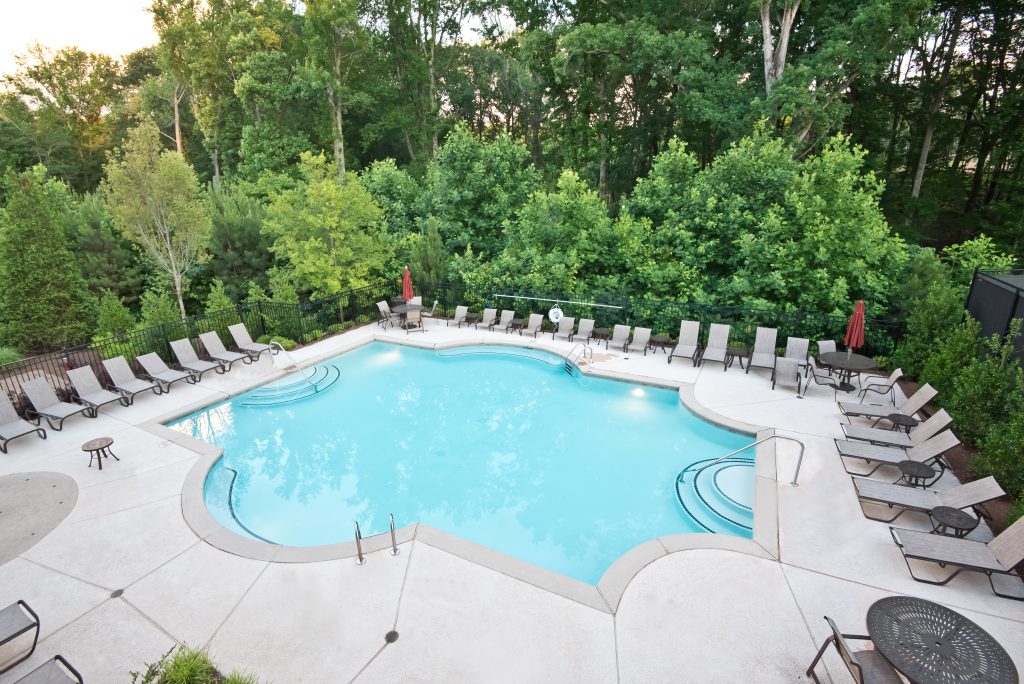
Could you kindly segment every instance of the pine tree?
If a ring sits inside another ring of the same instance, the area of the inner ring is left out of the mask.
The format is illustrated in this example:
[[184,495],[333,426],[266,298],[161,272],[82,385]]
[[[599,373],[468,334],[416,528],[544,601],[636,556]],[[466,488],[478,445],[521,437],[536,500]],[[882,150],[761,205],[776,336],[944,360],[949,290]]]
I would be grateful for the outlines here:
[[415,244],[413,251],[413,257],[415,272],[414,276],[420,283],[442,283],[446,278],[446,255],[439,229],[439,222],[432,215],[426,219],[426,229],[420,241]]
[[25,353],[37,353],[72,345],[87,339],[92,329],[93,303],[78,265],[68,247],[64,218],[69,206],[70,194],[64,183],[46,179],[46,168],[40,165],[16,175],[7,176],[8,200],[6,208],[0,211],[0,310],[4,319],[5,341]]

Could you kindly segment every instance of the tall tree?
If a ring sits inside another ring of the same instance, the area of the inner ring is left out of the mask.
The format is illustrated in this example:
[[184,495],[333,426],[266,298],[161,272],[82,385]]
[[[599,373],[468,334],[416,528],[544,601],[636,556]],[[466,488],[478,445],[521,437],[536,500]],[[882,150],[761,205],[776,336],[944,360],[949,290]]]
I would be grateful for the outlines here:
[[786,65],[787,56],[792,28],[802,0],[782,0],[781,7],[776,8],[776,18],[772,16],[773,5],[772,0],[760,0],[760,19],[762,35],[763,64],[766,96],[771,97],[775,84],[783,75]]
[[161,149],[159,132],[154,123],[144,123],[129,132],[128,139],[106,166],[106,178],[102,185],[103,193],[116,226],[126,238],[138,245],[170,280],[182,317],[186,316],[184,294],[190,269],[207,259],[206,247],[210,230],[210,219],[195,173],[179,153]]
[[37,166],[17,175],[8,175],[6,179],[8,198],[7,206],[0,211],[0,308],[6,340],[25,353],[38,353],[85,341],[91,331],[94,312],[86,284],[68,247],[64,223],[71,197],[66,186],[57,180],[47,180],[45,167]]

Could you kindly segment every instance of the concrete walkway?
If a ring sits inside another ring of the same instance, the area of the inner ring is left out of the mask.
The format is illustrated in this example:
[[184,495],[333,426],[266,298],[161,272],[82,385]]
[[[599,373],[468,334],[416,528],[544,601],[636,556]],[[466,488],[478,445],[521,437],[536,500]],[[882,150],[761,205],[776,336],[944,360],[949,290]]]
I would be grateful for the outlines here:
[[[275,372],[270,358],[222,376],[207,375],[199,386],[176,386],[168,396],[139,396],[135,407],[105,407],[97,420],[74,418],[45,442],[30,436],[13,442],[0,460],[0,476],[28,472],[59,472],[76,480],[79,496],[72,512],[41,540],[0,567],[0,607],[24,598],[42,616],[42,637],[34,657],[0,678],[12,682],[57,652],[67,657],[90,682],[122,682],[179,643],[208,648],[221,670],[250,669],[266,682],[658,682],[797,682],[827,633],[824,614],[834,618],[845,632],[864,632],[867,606],[887,594],[911,594],[949,605],[994,634],[1024,673],[1024,605],[992,596],[985,578],[964,575],[943,588],[913,582],[884,524],[864,519],[831,439],[841,433],[832,391],[812,385],[807,399],[796,399],[791,390],[771,391],[767,370],[723,372],[719,363],[696,369],[685,359],[669,365],[661,352],[645,356],[612,354],[594,366],[639,378],[694,383],[697,401],[721,415],[797,436],[808,444],[797,488],[789,485],[796,463],[796,447],[778,443],[779,561],[731,550],[700,548],[672,552],[666,547],[628,582],[612,614],[471,561],[431,543],[437,536],[417,534],[393,557],[387,550],[371,553],[361,568],[349,559],[304,563],[275,563],[239,557],[210,546],[187,525],[181,513],[182,484],[199,455],[139,426],[182,410],[217,401],[264,381]],[[429,343],[482,340],[534,343],[518,336],[453,329],[431,322],[425,335],[366,326],[295,352],[301,360],[318,360],[374,338]],[[90,469],[79,445],[99,435],[110,435],[121,461]],[[837,658],[830,654],[818,671],[823,681],[850,681]],[[564,354],[571,345],[548,338],[538,344]],[[907,514],[899,523],[924,530],[928,522]],[[23,640],[0,649],[0,662],[14,656]],[[387,645],[384,634],[397,629],[399,640]],[[984,526],[971,537],[991,538]]]

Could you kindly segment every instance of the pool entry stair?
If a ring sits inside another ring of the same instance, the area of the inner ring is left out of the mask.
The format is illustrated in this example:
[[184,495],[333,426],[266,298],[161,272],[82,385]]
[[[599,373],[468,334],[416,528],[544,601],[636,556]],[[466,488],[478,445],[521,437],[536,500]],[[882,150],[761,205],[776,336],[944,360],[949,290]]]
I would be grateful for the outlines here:
[[263,408],[292,403],[318,394],[333,386],[340,378],[341,372],[339,368],[332,364],[318,366],[308,371],[302,368],[295,359],[276,342],[271,342],[298,373],[298,381],[280,384],[273,383],[256,390],[240,405],[245,408]]
[[564,358],[563,367],[564,371],[569,375],[575,377],[579,371],[577,364],[578,359],[593,359],[593,352],[589,344],[583,343],[577,343]]

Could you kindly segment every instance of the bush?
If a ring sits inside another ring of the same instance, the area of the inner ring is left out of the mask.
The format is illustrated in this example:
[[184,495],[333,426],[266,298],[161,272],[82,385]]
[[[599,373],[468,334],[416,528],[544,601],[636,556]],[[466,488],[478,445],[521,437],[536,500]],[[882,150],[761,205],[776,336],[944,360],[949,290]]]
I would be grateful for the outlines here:
[[150,289],[144,292],[141,297],[141,320],[138,328],[146,328],[155,326],[165,323],[177,323],[181,321],[180,310],[172,295],[163,289],[155,290]]
[[281,345],[285,351],[290,351],[299,345],[296,342],[290,339],[278,336],[265,335],[258,338],[257,342],[264,344],[268,344],[271,342],[275,342]]
[[973,459],[972,466],[979,476],[994,476],[1009,495],[1018,499],[1018,509],[1024,504],[1024,411],[1018,410],[1011,419],[992,425],[979,445],[979,450]]
[[947,280],[934,284],[925,297],[910,309],[910,313],[907,319],[907,331],[892,357],[893,366],[902,368],[905,374],[911,377],[921,377],[927,361],[935,355],[937,346],[961,321],[964,315],[962,293]]
[[966,364],[978,357],[980,350],[979,334],[980,326],[977,321],[968,316],[964,322],[948,331],[937,344],[933,341],[930,353],[927,354],[919,379],[930,384],[938,391],[940,399],[944,400],[952,395],[956,386],[957,379]]
[[97,317],[96,332],[101,337],[117,336],[132,330],[136,325],[136,319],[124,304],[121,298],[109,290],[105,290],[99,300],[97,308]]
[[205,651],[182,646],[167,652],[155,663],[147,663],[145,672],[130,672],[133,684],[218,684],[260,684],[254,674],[233,671],[226,677],[221,675]]
[[0,365],[3,365],[19,361],[21,358],[20,354],[14,349],[9,347],[0,347]]

